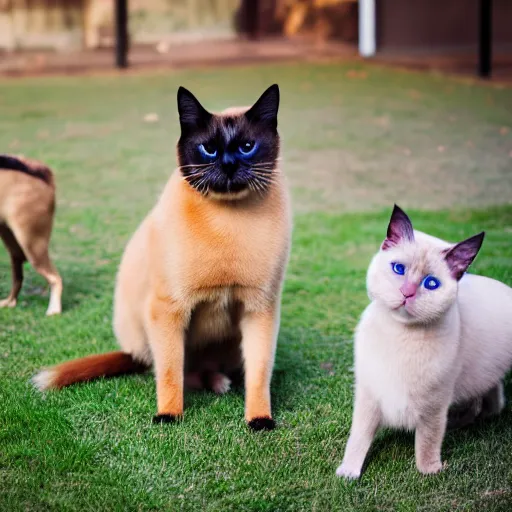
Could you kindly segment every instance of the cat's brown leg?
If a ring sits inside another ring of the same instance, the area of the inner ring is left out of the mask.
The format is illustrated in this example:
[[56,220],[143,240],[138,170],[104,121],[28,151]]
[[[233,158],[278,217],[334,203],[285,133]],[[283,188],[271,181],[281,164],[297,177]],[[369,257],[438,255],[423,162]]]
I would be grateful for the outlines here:
[[434,474],[440,472],[443,467],[441,459],[441,449],[446,429],[447,420],[448,404],[446,404],[433,411],[427,416],[422,417],[420,422],[416,429],[415,438],[415,456],[417,469],[423,474]]
[[153,355],[157,393],[157,414],[152,420],[156,423],[166,423],[171,422],[183,415],[184,367],[184,347],[185,315],[176,310],[175,304],[170,299],[153,298],[150,304],[149,312],[146,323],[148,339]]
[[356,391],[352,424],[349,438],[346,447],[344,457],[342,463],[336,471],[336,475],[342,477],[349,479],[355,479],[360,477],[365,458],[381,421],[381,412],[378,404],[367,390],[359,386]]
[[275,423],[271,416],[270,387],[279,322],[279,307],[270,310],[254,312],[245,312],[241,322],[242,338],[242,350],[245,372],[245,418],[249,426],[255,430],[270,430],[275,427]]

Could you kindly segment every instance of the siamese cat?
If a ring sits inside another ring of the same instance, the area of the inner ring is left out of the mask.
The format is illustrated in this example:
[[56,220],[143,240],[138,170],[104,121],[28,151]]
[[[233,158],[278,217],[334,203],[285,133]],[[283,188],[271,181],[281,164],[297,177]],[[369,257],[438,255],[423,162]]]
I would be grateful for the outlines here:
[[50,287],[50,299],[46,315],[53,315],[61,313],[62,279],[49,258],[48,249],[52,230],[55,207],[55,183],[53,174],[49,168],[40,162],[20,156],[0,155],[0,236],[10,254],[12,274],[12,286],[8,297],[0,301],[0,307],[15,307],[23,282],[23,265],[27,260],[39,274],[45,278]]
[[280,88],[273,84],[251,108],[231,108],[219,114],[208,113],[191,92],[180,86],[177,96],[181,133],[177,148],[179,166],[169,180],[158,202],[136,231],[126,247],[117,276],[114,305],[114,329],[121,351],[71,361],[43,371],[33,378],[38,389],[59,388],[98,377],[137,371],[152,364],[155,370],[157,394],[157,413],[153,422],[171,422],[183,415],[183,385],[195,388],[207,387],[218,393],[225,393],[231,385],[230,374],[243,368],[245,380],[245,418],[251,428],[258,430],[274,428],[270,399],[270,384],[280,320],[281,291],[291,243],[291,215],[287,185],[278,165],[279,141],[277,122]]
[[371,302],[363,313],[355,333],[355,400],[351,430],[342,463],[337,470],[337,475],[351,479],[359,477],[365,458],[378,428],[383,426],[415,430],[415,456],[417,469],[424,474],[436,473],[442,470],[441,447],[447,424],[449,408],[453,405],[484,415],[499,413],[504,407],[502,379],[512,364],[512,289],[497,280],[465,273],[481,247],[484,237],[483,232],[455,245],[414,230],[408,216],[395,205],[384,242],[368,268],[367,287]]

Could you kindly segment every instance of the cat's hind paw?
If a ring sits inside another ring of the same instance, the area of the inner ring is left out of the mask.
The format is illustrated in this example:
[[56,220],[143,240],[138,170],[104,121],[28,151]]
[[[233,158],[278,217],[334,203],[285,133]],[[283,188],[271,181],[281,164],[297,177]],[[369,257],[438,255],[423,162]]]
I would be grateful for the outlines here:
[[213,391],[217,394],[225,394],[230,390],[231,386],[231,380],[225,375],[219,372],[217,372],[212,375],[211,380],[211,386]]
[[336,469],[336,475],[339,477],[344,478],[348,480],[355,480],[360,478],[361,474],[361,469],[353,468],[347,464],[343,463]]

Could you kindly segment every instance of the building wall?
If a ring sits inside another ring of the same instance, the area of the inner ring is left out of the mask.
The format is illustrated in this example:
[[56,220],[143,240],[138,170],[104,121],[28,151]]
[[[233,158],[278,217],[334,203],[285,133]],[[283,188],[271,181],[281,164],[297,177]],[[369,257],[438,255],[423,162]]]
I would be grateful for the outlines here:
[[71,50],[81,48],[83,40],[83,12],[84,0],[12,0],[0,4],[0,49],[14,50],[19,49],[42,48],[48,48],[64,50]]
[[[178,42],[202,39],[210,39],[231,37],[235,36],[235,13],[240,0],[129,0],[128,4],[129,12],[129,36],[132,44],[155,44],[161,42]],[[90,4],[86,16],[86,47],[90,48],[107,47],[113,45],[114,35],[114,8],[115,0],[88,0]]]
[[130,0],[129,4],[130,22],[130,34],[134,43],[154,43],[160,41],[167,41],[174,42],[231,37],[235,36],[235,14],[241,0]]
[[[478,38],[479,0],[376,0],[377,14],[377,38],[378,50],[393,49],[429,49],[447,47],[460,47],[477,44]],[[493,41],[496,45],[512,43],[512,0],[493,0]]]
[[[62,51],[73,51],[84,47],[95,48],[112,46],[114,39],[114,0],[0,0],[0,49],[12,50],[23,49],[52,49]],[[235,17],[241,0],[129,0],[129,36],[132,43],[142,43],[155,44],[162,41],[174,42],[181,41],[232,37],[236,35]]]

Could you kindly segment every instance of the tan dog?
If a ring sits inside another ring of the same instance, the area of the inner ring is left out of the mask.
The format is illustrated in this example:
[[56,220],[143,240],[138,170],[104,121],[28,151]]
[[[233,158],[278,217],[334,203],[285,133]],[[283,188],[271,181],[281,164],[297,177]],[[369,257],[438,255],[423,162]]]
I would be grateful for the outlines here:
[[55,186],[52,172],[42,163],[24,158],[0,154],[0,235],[10,254],[12,270],[12,286],[9,296],[0,302],[0,307],[15,307],[23,280],[23,263],[28,260],[35,270],[46,279],[50,286],[50,300],[47,315],[61,314],[62,281],[49,256],[48,249],[52,229],[55,206]]
[[182,135],[178,143],[179,167],[171,177],[156,205],[139,227],[126,247],[118,273],[114,309],[114,329],[122,351],[75,360],[43,371],[33,378],[38,389],[58,388],[98,377],[136,371],[152,363],[156,373],[158,422],[172,421],[183,414],[183,386],[210,388],[219,393],[227,391],[230,385],[229,374],[243,366],[245,371],[246,403],[245,419],[256,430],[273,428],[270,400],[270,383],[280,319],[281,289],[290,247],[291,217],[286,183],[277,165],[279,146],[277,127],[279,88],[275,85],[267,90],[251,109],[230,109],[219,115],[208,113],[190,92],[182,88],[177,92]]

